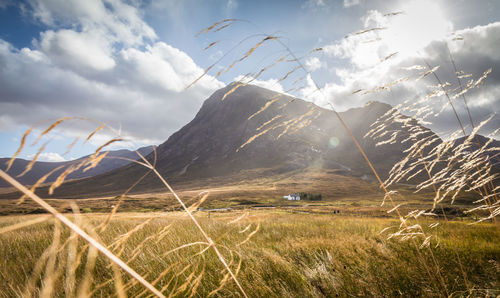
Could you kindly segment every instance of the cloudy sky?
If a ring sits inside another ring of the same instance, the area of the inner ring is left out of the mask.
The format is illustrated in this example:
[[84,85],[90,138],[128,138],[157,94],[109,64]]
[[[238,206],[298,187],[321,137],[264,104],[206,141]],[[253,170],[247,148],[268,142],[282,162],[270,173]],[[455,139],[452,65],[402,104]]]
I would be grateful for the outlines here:
[[[500,126],[500,2],[495,0],[472,1],[458,0],[439,1],[423,0],[292,0],[288,1],[198,0],[175,1],[105,0],[0,0],[0,157],[10,156],[15,152],[24,131],[33,125],[40,124],[34,131],[35,136],[46,128],[50,120],[68,116],[84,117],[95,121],[70,121],[46,138],[47,147],[41,159],[54,161],[74,158],[91,152],[107,137],[117,132],[132,140],[131,147],[160,143],[192,119],[205,99],[214,91],[237,79],[258,77],[251,82],[276,90],[287,92],[326,107],[331,105],[342,111],[376,99],[395,105],[407,100],[417,101],[433,91],[438,82],[433,75],[417,80],[426,70],[426,62],[433,68],[439,66],[435,73],[449,91],[459,86],[450,57],[450,52],[465,88],[468,82],[475,82],[491,68],[486,79],[468,92],[466,96],[475,125],[489,117],[493,117],[480,133],[488,134]],[[429,101],[437,110],[444,109],[429,125],[444,138],[457,128],[457,121],[444,96],[435,96]],[[104,129],[85,146],[80,138],[71,152],[65,155],[66,147],[79,136],[84,136],[98,126],[104,122],[115,128],[115,132]],[[466,129],[470,132],[470,123],[461,96],[452,100]],[[267,40],[249,56],[228,70],[233,61],[243,58],[245,53],[268,35],[278,39]],[[226,18],[236,19],[213,28],[211,32],[198,34],[202,29]],[[37,146],[28,146],[19,157],[28,158],[37,152]],[[186,91],[185,87],[211,66],[209,73]],[[299,68],[295,58],[305,69]]]

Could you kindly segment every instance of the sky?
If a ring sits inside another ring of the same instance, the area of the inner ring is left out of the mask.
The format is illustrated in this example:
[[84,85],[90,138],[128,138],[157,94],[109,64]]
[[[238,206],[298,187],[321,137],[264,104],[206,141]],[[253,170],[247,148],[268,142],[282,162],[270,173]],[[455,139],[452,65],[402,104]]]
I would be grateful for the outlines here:
[[[285,1],[201,0],[172,1],[108,0],[0,0],[0,157],[10,157],[16,152],[24,132],[34,126],[19,157],[32,159],[41,145],[45,147],[38,160],[55,161],[69,160],[90,153],[108,139],[120,135],[129,141],[111,144],[110,149],[130,148],[161,143],[193,118],[205,99],[215,91],[236,80],[248,82],[311,101],[323,107],[343,111],[376,100],[394,105],[424,99],[439,83],[433,74],[420,78],[426,71],[425,66],[436,67],[435,73],[451,94],[458,92],[458,83],[451,56],[464,86],[473,85],[466,97],[475,127],[485,119],[490,119],[479,132],[499,139],[495,131],[500,125],[500,2],[496,0],[469,1],[463,0],[290,0]],[[457,121],[444,95],[436,94],[427,101],[438,116],[428,118],[426,124],[446,140],[457,128]],[[457,96],[452,101],[468,133],[472,130],[463,99]],[[79,117],[67,120],[36,142],[36,137],[57,119],[70,116]],[[207,32],[201,31],[216,22],[231,18]],[[255,45],[259,45],[248,58],[244,54]],[[96,128],[100,131],[87,141],[86,137]],[[186,90],[210,66],[208,73]],[[491,68],[486,78],[479,79]]]

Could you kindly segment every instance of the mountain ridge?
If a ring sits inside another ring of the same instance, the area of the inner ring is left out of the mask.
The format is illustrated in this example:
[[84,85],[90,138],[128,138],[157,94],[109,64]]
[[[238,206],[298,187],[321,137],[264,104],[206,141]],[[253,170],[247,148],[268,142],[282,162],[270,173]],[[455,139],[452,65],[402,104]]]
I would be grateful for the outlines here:
[[[21,183],[25,185],[33,185],[43,176],[58,167],[62,166],[62,169],[56,171],[46,179],[46,182],[53,182],[62,171],[70,165],[78,163],[90,156],[88,155],[73,160],[60,162],[54,162],[36,161],[31,170],[21,177],[18,177],[24,170],[31,161],[21,158],[16,158],[13,163],[12,167],[6,172],[15,177]],[[132,159],[135,160],[140,158],[134,150],[122,149],[117,150],[103,151],[108,153],[105,159],[94,168],[85,172],[81,169],[68,175],[68,179],[79,179],[98,175],[121,167],[131,162],[120,158]],[[149,155],[153,150],[152,146],[146,146],[137,149],[137,151],[143,155]],[[11,158],[0,158],[0,169],[5,171],[7,167],[7,163]],[[6,182],[0,179],[0,187],[6,187],[11,186]]]
[[[372,174],[353,142],[333,112],[297,98],[252,85],[241,86],[235,89],[235,85],[231,84],[218,90],[205,100],[197,114],[192,120],[156,148],[156,166],[159,172],[171,183],[178,183],[211,177],[222,177],[253,169],[265,169],[266,175],[310,168],[333,169],[342,173],[360,177]],[[377,147],[375,140],[364,137],[373,122],[392,108],[389,104],[377,102],[371,102],[362,107],[350,109],[339,113],[382,176],[385,177],[394,164],[402,158],[407,145],[396,144]],[[147,169],[135,164],[128,164],[118,169],[96,176],[65,183],[54,192],[57,197],[69,197],[105,194],[117,194],[126,189],[140,177],[147,173]],[[150,191],[162,187],[155,178],[148,177],[136,186],[137,191]],[[152,153],[146,157],[152,163],[155,159]],[[46,194],[46,190],[41,189],[40,194]]]

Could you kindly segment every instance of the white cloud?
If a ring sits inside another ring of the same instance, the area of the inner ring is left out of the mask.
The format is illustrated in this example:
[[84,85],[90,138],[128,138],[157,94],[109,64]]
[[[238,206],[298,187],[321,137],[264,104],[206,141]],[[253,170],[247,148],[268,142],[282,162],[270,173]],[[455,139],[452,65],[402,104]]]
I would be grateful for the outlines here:
[[[130,68],[131,74],[136,82],[141,82],[146,88],[151,87],[160,87],[166,90],[177,92],[181,92],[189,83],[195,80],[198,76],[202,74],[202,71],[187,54],[163,42],[159,42],[152,45],[148,45],[144,51],[132,48],[120,51],[120,55],[127,67]],[[212,83],[208,80],[204,79],[199,83],[205,87],[214,86],[221,86],[220,84]]]
[[235,78],[234,81],[241,81],[245,83],[248,83],[261,87],[281,93],[284,93],[284,90],[278,79],[274,79],[272,78],[267,80],[263,80],[255,79],[251,77],[245,76],[240,75]]
[[313,72],[323,67],[324,65],[324,64],[319,58],[315,57],[310,57],[305,61],[304,65],[308,72]]
[[344,0],[344,7],[348,7],[355,6],[360,4],[360,0]]
[[[43,152],[38,156],[37,161],[52,162],[62,162],[67,160],[59,154],[54,152]],[[31,159],[35,157],[35,154],[30,154],[32,155],[28,155],[28,158]]]
[[[440,66],[436,73],[442,82],[452,83],[451,89],[459,87],[447,47],[449,46],[457,68],[477,79],[488,69],[493,68],[492,72],[485,81],[486,87],[474,88],[465,95],[475,123],[483,120],[492,113],[500,114],[500,99],[497,95],[500,88],[500,73],[495,70],[500,69],[500,53],[497,48],[500,37],[500,22],[460,30],[451,35],[452,24],[444,18],[439,10],[431,2],[414,11],[395,16],[385,16],[377,11],[371,11],[363,18],[364,29],[379,28],[386,28],[348,37],[324,47],[326,53],[331,57],[340,58],[348,63],[347,66],[331,69],[338,79],[324,84],[321,91],[313,93],[315,88],[313,82],[308,80],[307,88],[302,90],[302,96],[309,95],[309,99],[325,107],[327,102],[332,102],[336,109],[341,111],[362,105],[368,101],[375,100],[386,102],[395,105],[407,100],[413,102],[424,97],[433,90],[437,82],[433,75],[428,76],[422,80],[416,81],[417,76],[427,70],[409,71],[403,68],[415,65],[425,66],[426,61],[432,66]],[[430,104],[437,111],[446,106],[445,112],[436,118],[432,117],[432,128],[441,133],[453,131],[459,126],[451,109],[447,104],[447,98],[442,96],[431,99]],[[462,98],[456,98],[454,104],[463,123],[470,125]],[[500,126],[500,116],[495,116],[482,133],[487,133]],[[393,86],[373,92],[366,92],[381,86],[387,85],[393,82],[399,82]],[[472,78],[463,78],[461,83],[465,84]],[[432,17],[417,18],[418,14]]]
[[228,11],[232,11],[236,9],[238,6],[238,1],[234,0],[228,0],[226,6],[226,7]]
[[115,41],[118,41],[129,46],[140,45],[149,40],[153,40],[157,38],[156,34],[152,28],[142,20],[139,10],[133,6],[118,0],[109,1],[99,0],[88,0],[84,1],[76,0],[29,0],[31,11],[34,17],[44,24],[49,26],[58,27],[69,27],[71,28],[80,27],[83,32],[95,30],[96,29],[106,31],[108,36]]
[[5,9],[10,6],[13,6],[15,4],[14,1],[15,0],[4,0],[0,2],[0,9]]
[[457,54],[465,56],[473,55],[485,57],[490,57],[495,60],[500,60],[500,51],[498,51],[500,40],[500,22],[496,22],[483,26],[478,26],[462,30],[455,32],[455,36],[459,39],[451,44],[450,45],[451,50]]
[[104,36],[98,32],[94,31],[88,32],[78,32],[71,30],[61,30],[56,32],[49,30],[41,34],[40,50],[50,58],[51,62],[62,66],[71,68],[76,71],[80,71],[81,67],[98,71],[102,71],[112,69],[116,64],[112,56],[111,42]]
[[[500,53],[494,50],[497,46],[497,42],[500,37],[500,22],[487,25],[464,29],[456,32],[455,34],[463,37],[464,41],[451,41],[449,37],[431,41],[418,53],[413,56],[400,57],[396,55],[387,61],[366,65],[358,61],[359,57],[349,54],[346,58],[352,63],[350,67],[334,69],[341,83],[327,83],[325,89],[331,89],[336,95],[336,100],[347,97],[352,104],[340,106],[343,110],[360,104],[352,99],[372,97],[375,95],[360,96],[363,92],[355,96],[350,96],[351,92],[361,89],[365,90],[377,87],[411,75],[415,78],[415,71],[411,72],[403,69],[416,64],[425,66],[424,61],[429,62],[431,66],[441,65],[438,75],[442,76],[441,80],[455,83],[457,79],[453,72],[449,54],[446,45],[450,44],[450,49],[458,68],[477,77],[481,76],[484,71],[491,67],[495,68],[500,61]],[[423,87],[415,87],[414,79],[400,84],[409,90],[416,92]],[[433,76],[429,76],[421,85],[426,88],[430,85],[436,85]],[[492,83],[497,84],[497,76],[494,72],[491,76]],[[383,92],[379,92],[375,96],[382,96]]]
[[324,0],[308,0],[304,2],[301,7],[304,9],[307,8],[311,9],[315,8],[324,7],[325,5]]
[[404,13],[393,15],[385,15],[376,10],[369,11],[362,19],[365,27],[357,32],[346,37],[339,42],[324,47],[325,53],[335,57],[346,58],[355,66],[359,68],[371,67],[376,65],[393,53],[397,53],[396,60],[400,60],[415,56],[432,41],[444,39],[451,33],[453,28],[452,23],[445,18],[442,8],[435,1],[425,0],[418,1],[414,0],[405,2],[403,7],[397,8]]
[[[183,89],[204,72],[185,52],[162,42],[155,42],[156,34],[140,17],[140,11],[132,6],[116,1],[62,1],[57,0],[39,1],[32,0],[32,12],[37,19],[50,26],[58,24],[72,24],[70,28],[55,28],[42,32],[31,48],[17,49],[7,42],[0,39],[0,123],[9,124],[2,129],[19,125],[30,126],[38,121],[68,116],[81,116],[105,122],[114,127],[122,126],[123,134],[142,144],[161,142],[192,119],[205,99],[224,84],[208,75],[188,90]],[[72,128],[72,133],[81,133],[82,129]]]

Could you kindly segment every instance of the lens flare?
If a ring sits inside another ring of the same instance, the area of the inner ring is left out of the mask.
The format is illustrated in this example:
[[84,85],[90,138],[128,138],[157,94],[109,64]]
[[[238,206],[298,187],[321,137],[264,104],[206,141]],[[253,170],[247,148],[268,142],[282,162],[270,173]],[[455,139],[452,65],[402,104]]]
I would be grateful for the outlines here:
[[336,148],[339,144],[339,139],[336,137],[331,137],[329,140],[329,148]]

